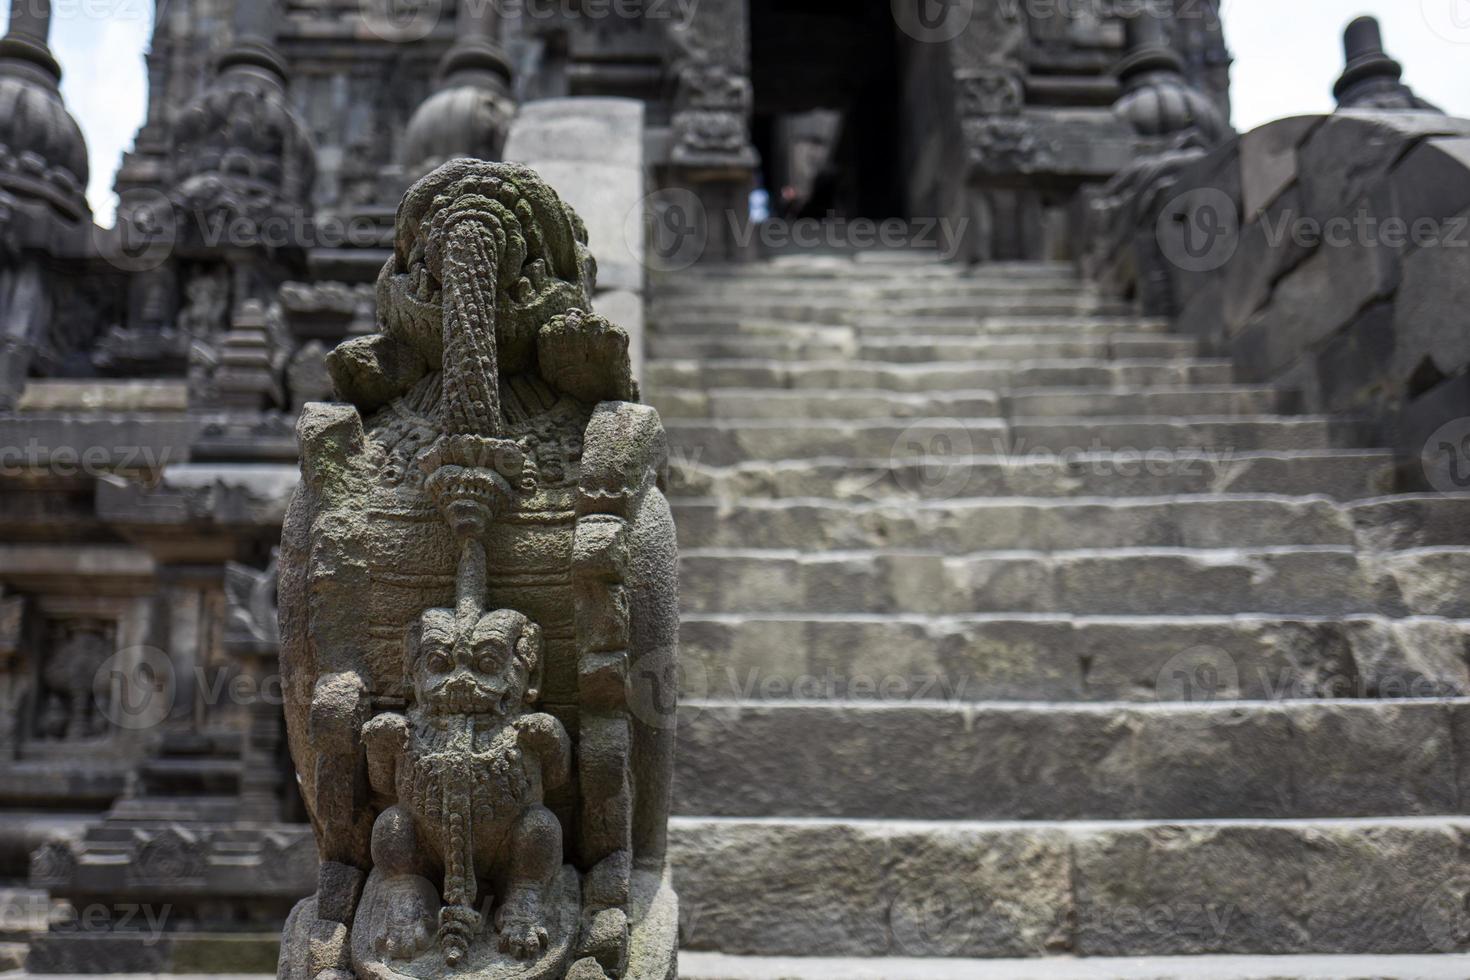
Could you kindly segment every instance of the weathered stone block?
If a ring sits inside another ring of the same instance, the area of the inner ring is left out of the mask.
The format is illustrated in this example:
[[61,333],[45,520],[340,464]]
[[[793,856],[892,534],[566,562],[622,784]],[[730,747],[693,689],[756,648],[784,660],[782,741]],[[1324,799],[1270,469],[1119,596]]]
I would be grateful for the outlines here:
[[1403,259],[1402,282],[1397,294],[1394,316],[1395,353],[1390,370],[1397,391],[1402,391],[1415,370],[1427,359],[1441,375],[1451,376],[1463,370],[1470,361],[1470,331],[1465,330],[1466,311],[1470,309],[1470,211],[1460,211],[1446,216],[1452,220],[1443,227],[1454,237],[1434,247],[1415,249]]
[[1240,138],[1241,180],[1243,215],[1246,225],[1251,223],[1298,179],[1298,148],[1322,122],[1319,116],[1302,116],[1277,121],[1243,134]]
[[1468,871],[1463,829],[1448,825],[1379,827],[1366,834],[1350,824],[1298,827],[1249,824],[1104,831],[1078,838],[1074,844],[1078,952],[1087,955],[1190,955],[1249,951],[1277,953],[1414,953],[1451,951],[1461,942],[1444,933],[1453,917],[1439,923],[1438,889],[1453,887]]
[[811,822],[731,823],[676,820],[671,828],[672,861],[683,907],[683,946],[694,949],[716,949],[736,955],[808,955],[816,947],[828,955],[987,956],[1036,956],[1065,946],[1067,915],[1071,904],[1067,836],[1050,828],[1010,832],[966,825]]

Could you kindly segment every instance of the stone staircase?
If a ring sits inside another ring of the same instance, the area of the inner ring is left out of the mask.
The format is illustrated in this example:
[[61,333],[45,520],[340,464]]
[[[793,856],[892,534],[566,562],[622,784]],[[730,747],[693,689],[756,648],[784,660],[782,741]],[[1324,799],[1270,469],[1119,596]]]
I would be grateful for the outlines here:
[[645,390],[671,432],[682,565],[684,669],[673,846],[683,913],[683,977],[717,980],[751,977],[1470,977],[1470,817],[1470,496],[1394,495],[1394,461],[1355,420],[1297,414],[1294,393],[1235,382],[1230,362],[1201,357],[1194,341],[1100,299],[1064,265],[996,265],[973,270],[886,254],[693,269],[655,284]]

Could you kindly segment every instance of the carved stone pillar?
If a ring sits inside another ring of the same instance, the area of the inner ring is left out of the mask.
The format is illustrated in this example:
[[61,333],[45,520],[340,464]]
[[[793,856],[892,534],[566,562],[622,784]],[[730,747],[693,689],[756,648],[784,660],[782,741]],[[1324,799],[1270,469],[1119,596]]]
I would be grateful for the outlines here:
[[656,412],[639,404],[624,331],[587,311],[595,283],[583,223],[549,186],[527,167],[462,160],[446,164],[412,187],[399,210],[394,255],[378,281],[381,332],[343,342],[327,359],[343,404],[308,403],[298,424],[303,475],[283,531],[279,596],[288,737],[323,859],[318,891],[293,911],[283,941],[279,976],[293,980],[336,978],[673,979],[677,915],[664,857],[675,702],[666,696],[678,649],[676,559],[672,520],[663,492],[668,448]]
[[1038,198],[1028,179],[1050,163],[1045,143],[1039,139],[1034,122],[1026,117],[1025,68],[1023,57],[1030,29],[1025,15],[1012,4],[980,4],[962,32],[948,46],[960,133],[965,159],[970,221],[966,251],[971,259],[983,261],[1031,257],[1039,246],[1041,217]]
[[692,18],[669,31],[675,53],[670,67],[674,85],[669,163],[671,183],[692,190],[701,203],[703,215],[687,217],[703,222],[702,239],[706,241],[705,257],[716,260],[739,260],[748,257],[749,248],[740,244],[738,232],[743,231],[749,220],[749,199],[758,158],[749,136],[754,94],[750,78],[749,17],[747,0],[709,0],[692,7]]
[[1116,68],[1122,90],[1113,113],[1139,137],[1144,149],[1133,162],[1089,198],[1085,265],[1090,275],[1106,282],[1111,278],[1110,266],[1119,253],[1136,254],[1139,262],[1125,274],[1144,312],[1163,316],[1175,312],[1169,267],[1156,228],[1156,219],[1181,171],[1232,135],[1231,127],[1219,111],[1216,100],[1185,78],[1183,61],[1170,42],[1172,9],[1145,7],[1127,23],[1128,52]]

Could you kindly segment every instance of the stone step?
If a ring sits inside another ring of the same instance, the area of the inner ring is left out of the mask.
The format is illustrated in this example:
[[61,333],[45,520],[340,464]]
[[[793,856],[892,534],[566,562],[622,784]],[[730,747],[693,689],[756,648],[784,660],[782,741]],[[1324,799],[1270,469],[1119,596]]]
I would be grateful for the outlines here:
[[1046,290],[1097,291],[1095,286],[1069,269],[1015,269],[1008,271],[977,269],[961,269],[935,264],[924,266],[866,263],[861,267],[802,269],[780,264],[748,265],[743,269],[709,270],[699,267],[671,275],[653,275],[652,292],[656,295],[722,290],[741,291],[753,286],[821,289],[834,291],[857,290],[905,290],[923,293],[932,290],[960,289],[1005,291]]
[[[1312,956],[1067,957],[1051,956],[1028,959],[973,959],[898,957],[736,957],[723,954],[682,951],[678,960],[681,980],[879,980],[1071,980],[1461,980],[1470,975],[1470,955]],[[274,980],[275,973],[170,973],[166,980]],[[25,944],[6,944],[12,948],[0,949],[0,965],[24,961]],[[109,980],[163,980],[160,974],[112,973]],[[15,972],[15,980],[44,975]]]
[[965,317],[906,314],[898,319],[876,318],[870,314],[824,315],[815,312],[792,310],[788,316],[747,311],[699,315],[687,314],[652,318],[652,336],[675,338],[730,337],[772,338],[799,341],[848,336],[880,340],[918,335],[954,339],[993,337],[1025,338],[1037,335],[1077,336],[1084,337],[1124,333],[1170,336],[1167,322],[1122,317],[1010,316],[980,315]]
[[686,699],[904,701],[1176,702],[1203,705],[1232,700],[1455,697],[1470,694],[1470,621],[1438,618],[1217,616],[1072,616],[1067,614],[926,616],[910,614],[801,614],[684,614],[681,625],[681,685]]
[[1294,411],[1299,400],[1296,393],[1273,387],[1241,385],[1188,385],[1151,387],[1109,391],[1099,391],[1085,387],[1019,388],[1005,394],[1002,409],[1006,415],[1016,417],[1041,417],[1187,415],[1263,415]]
[[790,420],[891,419],[931,419],[937,416],[957,418],[994,417],[1001,413],[1001,398],[996,392],[982,389],[962,390],[936,390],[921,394],[896,393],[878,390],[847,389],[790,391],[753,388],[719,388],[710,390],[663,388],[651,390],[648,400],[665,420],[725,418]]
[[1465,951],[1465,903],[1470,887],[1470,819],[1439,817],[1365,820],[1070,823],[1023,824],[970,822],[675,818],[670,825],[671,857],[680,898],[683,950],[766,956],[909,956],[924,957],[1155,956],[1217,954],[1415,954]]
[[1375,549],[1401,549],[1440,545],[1470,545],[1470,494],[1391,497],[1345,505],[1324,497],[1202,495],[1139,498],[960,498],[938,501],[851,502],[817,498],[720,500],[705,498],[674,498],[676,524],[681,548],[930,548],[953,554],[1000,549],[1061,549],[1122,547],[1250,548],[1289,545],[1336,545]]
[[1096,452],[1059,453],[1032,449],[1012,455],[938,455],[929,459],[855,458],[831,457],[719,465],[674,446],[673,489],[679,495],[727,499],[809,497],[849,501],[942,500],[964,497],[1098,497],[1212,493],[1324,494],[1341,499],[1374,497],[1393,489],[1394,454],[1384,450],[1316,450],[1275,452],[1214,450],[1157,451],[1149,454]]
[[1470,955],[1342,956],[1244,956],[1089,958],[1047,956],[1033,959],[973,959],[893,957],[741,956],[686,951],[679,954],[681,980],[953,980],[1213,980],[1463,980],[1470,975]]
[[1034,417],[1165,416],[1179,415],[1246,416],[1268,415],[1294,407],[1294,398],[1276,388],[1249,386],[1191,386],[1110,391],[1082,388],[1050,389],[1019,389],[1004,396],[987,389],[937,389],[922,393],[897,393],[874,389],[844,388],[794,391],[757,388],[663,388],[652,391],[649,400],[666,420],[706,418],[808,420],[835,419],[900,419],[989,417],[999,415]]
[[1265,549],[1119,548],[1049,552],[995,551],[952,556],[935,551],[869,550],[818,552],[741,549],[684,549],[681,554],[681,605],[686,612],[905,612],[946,615],[980,612],[1069,613],[1080,615],[1231,614],[1246,612],[1313,615],[1470,616],[1470,548],[1449,546],[1367,554],[1350,547],[1299,546]]
[[1054,334],[996,337],[938,337],[915,335],[894,338],[829,336],[818,339],[790,339],[734,335],[667,336],[652,332],[647,339],[649,357],[685,359],[738,358],[782,359],[787,361],[848,359],[903,364],[969,362],[980,360],[1029,360],[1039,358],[1161,358],[1196,359],[1199,346],[1197,339],[1177,335],[1124,333],[1110,335]]
[[1021,703],[895,701],[684,701],[679,705],[673,813],[692,816],[960,820],[1292,819],[1453,814],[1470,794],[1470,766],[1457,766],[1455,746],[1470,737],[1470,700],[1217,702],[1212,704]]
[[736,307],[752,300],[786,299],[798,301],[853,302],[876,305],[894,302],[964,299],[976,306],[1007,303],[1015,300],[1050,299],[1078,302],[1116,302],[1088,284],[1066,279],[1011,282],[974,279],[929,279],[917,281],[881,276],[868,281],[769,278],[755,282],[736,280],[717,281],[696,279],[687,283],[674,279],[659,285],[652,293],[655,302],[722,303]]
[[1142,464],[1188,448],[1235,452],[1258,450],[1317,450],[1360,441],[1362,435],[1337,419],[1313,416],[1212,416],[1195,418],[1154,418],[990,419],[922,418],[918,419],[804,420],[759,419],[671,420],[666,423],[676,462],[719,466],[755,460],[787,460],[837,456],[923,462],[927,468],[953,478],[967,456],[1006,453],[1016,456],[1102,452],[1129,453]]
[[885,255],[868,253],[857,260],[841,256],[783,256],[756,263],[699,265],[671,276],[655,278],[655,292],[669,282],[689,286],[703,282],[747,282],[833,280],[848,282],[933,282],[937,281],[988,282],[999,284],[1035,283],[1044,284],[1077,284],[1082,282],[1075,267],[1068,263],[997,263],[974,267],[943,261],[940,255]]
[[751,388],[803,390],[870,389],[921,394],[933,390],[972,389],[1008,390],[1012,388],[1050,386],[1108,388],[1180,385],[1228,385],[1233,377],[1233,364],[1227,360],[1155,360],[1109,361],[1094,359],[1060,359],[1049,361],[989,361],[902,365],[873,362],[840,361],[791,363],[779,360],[653,360],[646,365],[646,385],[651,394],[679,388]]
[[[1124,304],[1110,303],[1093,298],[1040,296],[977,300],[968,297],[877,300],[855,297],[827,298],[753,295],[736,300],[656,299],[647,312],[650,323],[660,332],[703,331],[727,324],[781,322],[862,326],[892,331],[955,332],[980,329],[995,324],[988,332],[1055,332],[1089,331],[1104,328],[1168,331],[1169,325],[1165,320],[1140,317]],[[922,329],[943,324],[947,331]]]

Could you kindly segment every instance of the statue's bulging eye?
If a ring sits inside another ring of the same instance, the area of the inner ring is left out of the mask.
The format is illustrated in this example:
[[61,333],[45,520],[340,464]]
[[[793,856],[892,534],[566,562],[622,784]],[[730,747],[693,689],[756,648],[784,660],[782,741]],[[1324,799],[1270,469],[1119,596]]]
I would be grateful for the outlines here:
[[493,644],[487,644],[475,650],[474,667],[477,672],[484,674],[492,674],[499,670],[504,660],[504,651]]
[[447,651],[441,650],[431,652],[427,661],[427,666],[430,672],[438,674],[447,673],[452,669],[452,660]]

